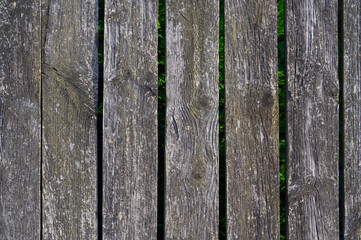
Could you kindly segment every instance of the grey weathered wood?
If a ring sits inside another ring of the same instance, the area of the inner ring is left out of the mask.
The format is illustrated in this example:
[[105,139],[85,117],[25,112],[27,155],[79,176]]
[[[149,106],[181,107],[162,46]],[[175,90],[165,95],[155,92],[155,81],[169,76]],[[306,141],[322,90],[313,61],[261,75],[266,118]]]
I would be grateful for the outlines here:
[[288,201],[288,239],[319,239],[330,240],[339,238],[338,183],[338,136],[339,132],[338,119],[338,63],[337,0],[288,0],[286,11],[287,73],[287,175]]
[[278,123],[277,68],[277,10],[276,1],[263,0],[259,1],[237,0],[225,0],[225,53],[226,129],[227,195],[227,239],[278,239],[280,234],[279,219],[279,153],[278,146],[279,142]]
[[105,48],[104,103],[104,131],[103,144],[104,148],[103,159],[103,233],[104,239],[156,239],[157,231],[157,100],[158,93],[157,54],[157,43],[158,35],[157,24],[158,0],[107,0],[105,8]]
[[43,162],[42,166],[43,178],[43,191],[42,195],[43,203],[43,239],[97,239],[97,172],[96,143],[96,115],[97,93],[97,71],[98,67],[97,58],[97,1],[89,0],[44,0],[42,8],[42,38],[43,42],[42,77],[42,98],[43,110],[42,114],[43,128]]
[[219,18],[219,0],[167,0],[166,5],[166,43],[167,47],[166,54],[167,58],[166,83],[167,101],[166,124],[166,194],[165,239],[218,239],[218,172],[219,168],[218,159],[218,54]]
[[344,232],[344,240],[361,239],[361,172],[360,168],[361,164],[361,87],[361,23],[361,6],[358,0],[344,0],[344,40],[343,44],[344,48],[344,82],[343,86],[344,112]]
[[40,239],[40,177],[39,173],[40,157],[40,93],[41,71],[41,55],[40,1],[29,1],[25,0],[15,1],[2,0],[0,4],[0,239]]

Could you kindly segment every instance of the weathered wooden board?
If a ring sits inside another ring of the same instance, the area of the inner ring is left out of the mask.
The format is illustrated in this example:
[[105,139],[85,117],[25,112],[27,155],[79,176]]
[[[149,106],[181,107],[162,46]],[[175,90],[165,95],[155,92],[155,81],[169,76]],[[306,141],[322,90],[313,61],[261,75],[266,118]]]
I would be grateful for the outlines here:
[[263,0],[259,1],[237,0],[225,0],[225,53],[226,133],[227,193],[227,233],[228,239],[278,239],[280,234],[279,219],[279,153],[278,146],[279,142],[278,123],[277,50],[277,8],[276,1]]
[[288,199],[288,239],[319,239],[330,240],[339,238],[338,183],[338,157],[339,149],[338,137],[339,133],[338,114],[339,109],[338,102],[339,89],[338,78],[338,34],[337,15],[338,5],[337,0],[288,0],[286,6],[287,77],[287,177]]
[[344,240],[361,239],[361,171],[360,169],[361,163],[361,76],[361,6],[358,0],[343,0],[344,10],[343,17],[344,23],[344,40],[343,44],[344,48],[344,72],[343,79],[344,121],[344,232]]
[[0,239],[40,239],[40,148],[40,94],[41,72],[41,54],[40,1],[29,1],[25,0],[15,1],[2,0],[0,4]]
[[218,239],[218,179],[219,175],[218,150],[218,49],[219,23],[219,0],[167,0],[166,5],[166,90],[167,94],[166,127],[166,194],[165,239]]
[[105,68],[104,83],[103,160],[103,233],[104,239],[156,239],[157,233],[157,163],[158,159],[157,150],[157,107],[158,87],[157,68],[158,24],[157,20],[158,0],[110,0],[105,3],[105,48],[104,64]]
[[97,239],[97,191],[96,120],[98,55],[97,46],[97,1],[89,0],[44,0],[42,8],[42,39],[43,43],[42,76],[42,99],[43,108],[42,115],[43,127],[42,144],[43,162],[42,166],[43,178],[42,186],[43,216],[43,239]]

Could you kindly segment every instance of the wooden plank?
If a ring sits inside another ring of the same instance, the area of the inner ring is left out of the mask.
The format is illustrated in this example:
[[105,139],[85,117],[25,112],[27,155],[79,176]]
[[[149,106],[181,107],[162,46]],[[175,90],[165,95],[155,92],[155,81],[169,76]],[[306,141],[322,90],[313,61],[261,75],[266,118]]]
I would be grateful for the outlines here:
[[280,234],[279,217],[279,153],[278,112],[277,61],[277,8],[276,1],[262,0],[258,1],[236,0],[225,0],[225,50],[226,132],[227,196],[227,233],[228,239],[278,239]]
[[361,162],[361,98],[361,33],[361,6],[358,0],[344,0],[343,4],[344,9],[343,16],[344,38],[343,42],[344,50],[344,57],[343,62],[344,66],[343,85],[343,97],[344,103],[343,107],[344,115],[344,205],[344,239],[361,239],[361,224],[360,220],[361,216],[361,172],[360,168]]
[[104,83],[104,135],[103,142],[104,146],[103,191],[103,233],[104,239],[156,239],[157,231],[157,166],[158,162],[157,147],[157,101],[158,93],[157,54],[158,24],[157,20],[158,0],[108,0],[105,4],[105,48],[104,64],[105,68]]
[[40,162],[40,93],[41,71],[41,54],[40,1],[30,1],[24,0],[16,1],[2,0],[0,4],[0,239],[40,239],[40,172],[39,168]]
[[219,23],[219,0],[167,0],[166,5],[166,61],[167,65],[166,76],[167,109],[166,114],[166,194],[165,239],[218,239],[218,179],[219,175],[218,150],[218,49]]
[[42,120],[43,124],[43,170],[43,191],[42,195],[43,207],[43,239],[97,239],[97,183],[96,130],[97,78],[98,65],[97,60],[97,1],[45,0],[42,7],[43,58],[42,67],[43,78],[42,82],[43,104]]
[[337,0],[326,1],[322,0],[288,0],[286,11],[287,73],[287,173],[288,203],[288,239],[324,239],[330,240],[339,238],[338,183],[338,137],[339,133],[338,116],[339,107],[338,102],[338,34],[337,15],[338,5]]

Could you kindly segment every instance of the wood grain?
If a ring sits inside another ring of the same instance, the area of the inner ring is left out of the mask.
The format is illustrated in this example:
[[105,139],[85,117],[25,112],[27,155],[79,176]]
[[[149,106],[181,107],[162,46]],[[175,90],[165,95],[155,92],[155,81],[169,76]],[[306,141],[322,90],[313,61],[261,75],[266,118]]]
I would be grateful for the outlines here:
[[167,99],[166,122],[166,194],[165,239],[218,239],[218,179],[219,175],[218,150],[218,55],[219,19],[219,0],[167,0],[166,5],[166,84]]
[[361,84],[361,30],[361,6],[358,0],[343,0],[344,10],[343,17],[344,37],[343,43],[344,49],[344,57],[343,61],[344,67],[343,83],[344,117],[344,232],[344,240],[361,240],[361,172],[360,168],[361,162]]
[[338,138],[339,133],[338,116],[339,107],[338,103],[339,87],[338,80],[338,57],[337,8],[338,4],[336,0],[288,0],[286,11],[287,76],[287,177],[288,199],[288,239],[315,239],[330,240],[339,238],[338,183],[338,159],[339,147]]
[[41,122],[40,115],[41,54],[40,1],[28,1],[24,0],[16,1],[2,0],[0,4],[0,236],[0,240],[40,239],[40,126]]
[[43,106],[43,143],[43,191],[42,195],[43,203],[43,239],[97,239],[97,170],[96,121],[98,54],[97,47],[97,1],[87,0],[44,0],[42,8],[42,23],[43,57],[42,68],[43,78],[42,82]]
[[104,115],[103,126],[104,132],[103,143],[104,148],[103,157],[104,161],[103,166],[103,235],[104,239],[156,239],[157,233],[157,163],[158,159],[157,150],[157,101],[158,95],[157,52],[158,40],[157,24],[158,0],[141,0],[137,1],[127,0],[110,0],[105,3],[105,46],[104,64],[105,68],[104,83]]
[[263,0],[259,1],[235,0],[225,0],[225,54],[226,140],[227,187],[227,239],[278,239],[280,234],[279,217],[279,153],[278,146],[279,142],[278,123],[277,50],[277,10],[276,1]]

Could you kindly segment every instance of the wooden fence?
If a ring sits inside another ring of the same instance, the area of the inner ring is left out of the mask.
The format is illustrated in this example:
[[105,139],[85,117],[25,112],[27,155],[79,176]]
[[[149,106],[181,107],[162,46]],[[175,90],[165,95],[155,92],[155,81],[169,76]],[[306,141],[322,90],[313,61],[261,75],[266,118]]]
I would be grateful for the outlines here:
[[[0,239],[157,239],[158,141],[158,69],[157,62],[158,40],[158,0],[106,0],[105,7],[104,65],[104,85],[99,86],[97,37],[98,31],[98,0],[1,0],[0,5]],[[361,3],[357,0],[286,0],[287,116],[287,239],[326,240],[338,239],[340,235],[347,239],[361,239]],[[219,68],[219,0],[166,0],[166,117],[164,234],[166,239],[218,239],[219,229]],[[261,0],[224,0],[224,37],[226,116],[227,239],[280,239],[279,142],[279,118],[277,68],[277,1]],[[104,88],[102,129],[97,126],[98,87]],[[343,170],[339,177],[339,160],[342,156]],[[339,198],[340,181],[344,187]]]

